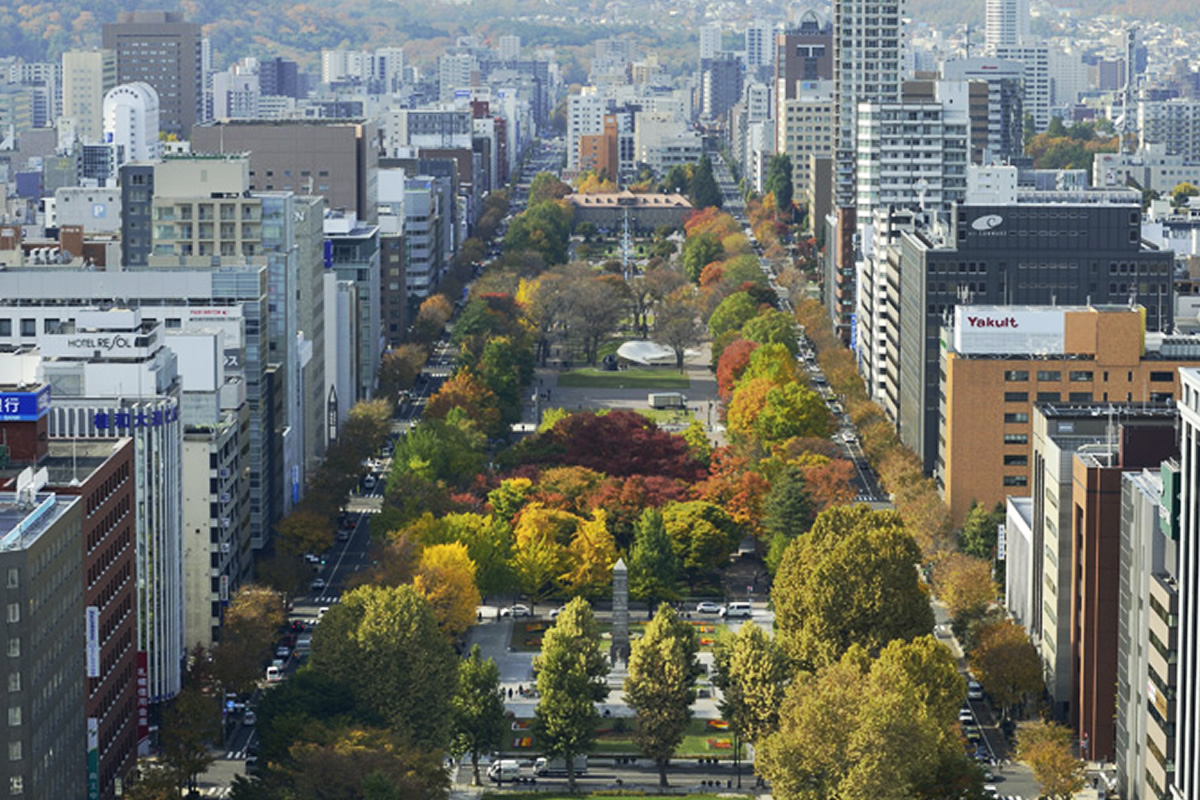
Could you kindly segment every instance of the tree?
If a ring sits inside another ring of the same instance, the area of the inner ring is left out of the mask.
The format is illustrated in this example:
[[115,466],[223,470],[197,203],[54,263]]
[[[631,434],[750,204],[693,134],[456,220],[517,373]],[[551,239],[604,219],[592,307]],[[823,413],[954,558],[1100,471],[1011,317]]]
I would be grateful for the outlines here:
[[436,340],[441,336],[446,324],[453,315],[453,308],[450,302],[442,295],[436,294],[425,299],[421,304],[411,329],[411,335],[413,340],[420,343],[429,344]]
[[773,481],[763,504],[763,527],[771,543],[771,553],[776,555],[776,559],[768,558],[769,564],[773,561],[772,571],[778,567],[778,561],[790,541],[811,527],[815,514],[812,500],[802,471],[795,466],[786,470]]
[[469,556],[467,547],[462,541],[428,546],[421,553],[418,571],[413,580],[413,587],[429,604],[439,627],[447,636],[452,638],[465,632],[474,620],[481,598],[476,582],[476,566]]
[[576,597],[566,605],[544,637],[542,651],[534,660],[539,700],[535,712],[534,732],[546,756],[566,759],[569,792],[575,792],[574,758],[579,755],[588,753],[595,741],[597,723],[600,718],[596,705],[608,696],[607,680],[608,664],[600,648],[600,633],[590,606],[584,599]]
[[818,394],[794,381],[780,386],[768,378],[753,378],[738,384],[728,408],[727,421],[729,431],[736,436],[766,444],[798,437],[823,437],[829,434],[830,418],[827,406]]
[[432,609],[418,593],[409,586],[390,587],[362,586],[344,595],[342,603],[331,608],[313,634],[311,668],[349,687],[359,710],[365,719],[375,718],[408,735],[415,746],[423,748],[443,748],[448,744],[450,731],[450,703],[454,693],[457,674],[456,657],[446,637],[440,632]]
[[[860,645],[870,652],[877,652],[894,639],[911,640],[933,629],[933,614],[926,595],[918,582],[917,567],[922,555],[897,514],[861,506],[831,508],[819,514],[811,529],[794,540],[784,553],[771,593],[781,645],[797,665],[811,669],[836,662],[852,645]],[[856,577],[851,583],[844,580],[849,574]]]
[[1185,181],[1178,184],[1171,191],[1172,204],[1176,206],[1184,206],[1188,204],[1190,198],[1200,194],[1200,189],[1193,184]]
[[1067,728],[1054,722],[1034,722],[1021,728],[1018,733],[1017,749],[1019,758],[1029,764],[1041,787],[1041,795],[1053,798],[1068,798],[1084,787],[1084,763],[1073,755],[1072,748],[1073,733]]
[[740,331],[743,325],[758,314],[757,304],[753,301],[748,292],[740,291],[727,296],[716,308],[709,319],[708,327],[710,337],[715,338],[727,331],[733,330]]
[[977,634],[978,644],[969,654],[971,669],[1006,718],[1013,707],[1027,698],[1037,696],[1043,688],[1043,680],[1041,659],[1023,627],[1011,620],[1003,620],[983,627]]
[[723,204],[723,197],[714,177],[711,159],[707,155],[703,155],[697,165],[691,185],[691,200],[694,207],[700,209],[711,207],[720,208]]
[[508,252],[533,251],[540,255],[544,262],[549,265],[566,263],[570,233],[570,220],[568,211],[557,201],[548,200],[535,204],[531,204],[528,209],[512,221],[504,236],[504,248]]
[[487,434],[497,436],[503,432],[501,412],[497,398],[480,377],[469,370],[459,369],[452,378],[442,384],[438,391],[428,400],[424,412],[425,418],[443,420],[452,409],[459,408]]
[[530,184],[528,199],[528,206],[532,207],[548,200],[560,200],[573,192],[570,186],[560,180],[557,176],[550,172],[539,172],[533,178]]
[[198,776],[216,760],[214,749],[221,741],[220,712],[217,699],[208,687],[207,663],[208,655],[198,646],[190,655],[191,663],[184,679],[184,687],[172,701],[164,713],[161,728],[161,759],[173,775],[178,789],[195,789]]
[[672,546],[672,541],[665,528],[661,511],[655,508],[647,508],[635,524],[635,537],[629,560],[629,588],[631,596],[652,605],[654,600],[672,600],[678,597],[676,588],[681,572],[681,563]]
[[662,430],[651,420],[633,411],[618,410],[602,414],[587,412],[572,414],[557,424],[548,434],[548,448],[525,463],[550,463],[583,466],[614,477],[643,476],[659,476],[691,482],[703,474],[703,467],[692,455],[685,440],[681,437]]
[[797,332],[795,319],[785,312],[774,309],[768,309],[746,323],[741,330],[743,338],[763,344],[783,344],[794,357],[798,352]]
[[952,619],[958,622],[980,617],[997,597],[997,588],[992,576],[991,562],[957,552],[945,554],[935,565],[933,572],[933,586],[937,595],[946,605]]
[[379,373],[380,392],[386,397],[396,398],[400,391],[412,388],[417,377],[421,372],[427,360],[427,352],[424,347],[408,342],[384,354],[380,362]]
[[707,232],[687,237],[684,242],[681,260],[684,273],[692,283],[699,283],[701,273],[707,265],[721,258],[724,251],[720,241],[716,234]]
[[679,288],[659,304],[655,317],[655,339],[661,344],[671,349],[675,355],[677,368],[682,371],[686,349],[699,345],[703,332],[703,327],[697,315],[692,287],[684,287]]
[[482,659],[480,645],[474,644],[467,658],[459,663],[457,691],[452,701],[453,735],[451,751],[456,755],[469,754],[471,758],[474,786],[480,786],[479,754],[488,753],[500,748],[506,721],[503,693],[500,687],[500,671],[492,658]]
[[959,548],[966,554],[977,558],[990,560],[994,559],[998,527],[1004,523],[1004,510],[999,507],[991,512],[973,501],[968,510],[959,539]]
[[793,183],[792,166],[790,158],[787,154],[778,154],[772,156],[769,162],[765,190],[774,196],[777,207],[790,217],[793,203]]
[[225,613],[220,642],[213,651],[211,667],[214,679],[225,691],[241,693],[252,690],[262,674],[261,667],[270,650],[278,630],[287,619],[281,596],[276,591],[254,584],[245,584],[235,592]]
[[628,290],[623,280],[616,276],[601,276],[573,271],[565,291],[567,308],[564,319],[572,338],[580,341],[586,362],[593,365],[597,362],[599,345],[603,338],[617,330],[627,309],[628,299]]
[[515,546],[511,564],[518,586],[535,602],[555,587],[555,581],[563,572],[567,557],[564,546],[559,542],[553,526],[545,523],[544,515],[531,513],[527,507],[515,529]]
[[333,520],[327,515],[300,504],[275,526],[279,536],[278,547],[285,555],[298,556],[305,553],[322,553],[331,547],[334,541],[335,527]]
[[615,542],[607,527],[607,512],[602,509],[594,509],[591,520],[582,520],[577,526],[567,550],[570,567],[561,577],[562,584],[572,593],[583,596],[595,596],[603,593],[610,587],[612,568],[618,557]]
[[683,567],[694,574],[723,566],[739,544],[742,531],[725,510],[719,506],[705,501],[670,503],[662,510],[664,526],[672,540],[675,553],[680,557]]
[[732,635],[719,637],[714,647],[713,658],[715,669],[714,683],[721,689],[720,712],[742,740],[757,744],[778,728],[779,713],[791,675],[791,669],[786,656],[769,634],[753,622],[747,621]]
[[718,393],[722,400],[728,403],[738,381],[749,364],[752,353],[762,345],[740,338],[736,338],[724,347],[719,357],[716,371],[718,387]]
[[623,686],[627,703],[635,710],[637,722],[634,741],[640,752],[655,763],[659,770],[660,787],[667,787],[667,770],[671,757],[683,739],[691,714],[691,705],[695,699],[695,683],[701,670],[697,657],[699,646],[694,628],[680,619],[676,611],[664,603],[646,627],[642,638],[633,642],[628,662],[628,673]]
[[844,800],[929,800],[976,796],[982,791],[981,773],[968,763],[959,742],[955,713],[966,687],[948,650],[929,636],[910,642],[892,641],[874,661],[860,646],[853,646],[840,658],[813,672],[799,672],[781,704],[779,728],[757,746],[756,768],[772,782],[772,795],[780,800],[819,800],[833,796]]

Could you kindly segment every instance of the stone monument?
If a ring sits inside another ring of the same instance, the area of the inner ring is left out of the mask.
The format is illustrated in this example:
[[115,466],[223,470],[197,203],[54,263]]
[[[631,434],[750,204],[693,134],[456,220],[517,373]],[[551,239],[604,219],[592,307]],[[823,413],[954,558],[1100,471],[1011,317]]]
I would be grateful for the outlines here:
[[629,653],[629,623],[628,570],[622,558],[613,566],[613,603],[612,648],[611,661],[615,664],[616,660],[627,661]]

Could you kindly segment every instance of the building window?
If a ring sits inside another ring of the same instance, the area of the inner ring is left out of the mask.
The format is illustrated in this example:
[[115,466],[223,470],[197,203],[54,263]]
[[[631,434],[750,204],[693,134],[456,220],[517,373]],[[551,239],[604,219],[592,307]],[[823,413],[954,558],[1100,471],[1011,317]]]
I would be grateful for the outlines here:
[[1024,455],[1005,455],[1003,460],[1004,466],[1028,466],[1028,456]]
[[1037,392],[1037,402],[1060,402],[1061,396],[1059,392]]
[[13,637],[8,639],[8,653],[9,657],[20,657],[21,653],[21,641],[19,637]]
[[1013,413],[1004,413],[1004,423],[1015,424],[1028,423],[1029,419],[1028,413],[1022,412],[1017,412]]
[[1037,374],[1037,381],[1061,381],[1061,372],[1057,371],[1039,370]]
[[23,776],[10,776],[10,795],[23,795]]
[[21,691],[21,675],[20,671],[15,670],[9,673],[8,686],[10,692],[16,692]]
[[7,606],[7,622],[11,624],[20,622],[20,603],[9,603]]
[[1070,392],[1068,396],[1069,401],[1075,403],[1089,403],[1093,402],[1093,393],[1089,392]]
[[1170,371],[1152,371],[1150,374],[1150,382],[1173,382],[1174,378],[1174,373]]
[[1012,370],[1004,372],[1004,379],[1008,382],[1018,382],[1027,381],[1029,376],[1028,371],[1022,370]]
[[7,588],[12,589],[19,588],[19,568],[13,567],[8,568],[7,581]]
[[0,320],[0,336],[5,337],[12,337],[12,320],[5,318]]
[[34,319],[25,318],[21,320],[20,324],[21,334],[22,337],[32,337],[36,336],[36,320]]
[[1094,373],[1091,371],[1069,371],[1069,380],[1072,382],[1091,382],[1094,378]]
[[1028,392],[1005,392],[1004,398],[1006,402],[1028,402]]
[[17,705],[15,706],[10,706],[8,713],[9,727],[20,727],[22,723],[21,705]]
[[1009,445],[1024,445],[1028,444],[1028,435],[1023,433],[1006,433],[1004,436],[1004,444]]
[[18,740],[9,743],[8,750],[8,757],[9,761],[18,761],[22,759],[22,742]]
[[1028,482],[1027,476],[1019,475],[1006,475],[1003,479],[1003,485],[1007,487],[1023,487],[1027,486]]

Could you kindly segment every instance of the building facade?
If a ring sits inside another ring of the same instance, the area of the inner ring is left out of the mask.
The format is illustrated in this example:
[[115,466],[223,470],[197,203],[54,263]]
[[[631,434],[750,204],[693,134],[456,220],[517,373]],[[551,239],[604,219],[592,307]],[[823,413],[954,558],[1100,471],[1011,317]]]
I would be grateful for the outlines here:
[[151,85],[159,98],[159,130],[183,139],[190,138],[193,125],[204,120],[204,85],[201,30],[198,24],[186,22],[178,13],[161,11],[120,12],[116,23],[106,23],[103,27],[103,47],[116,53],[117,83],[141,82]]

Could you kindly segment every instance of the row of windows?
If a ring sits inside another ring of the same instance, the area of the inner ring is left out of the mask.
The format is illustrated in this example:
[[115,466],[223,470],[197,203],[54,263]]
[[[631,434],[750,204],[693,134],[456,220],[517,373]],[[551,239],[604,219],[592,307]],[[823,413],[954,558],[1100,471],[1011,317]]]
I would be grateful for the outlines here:
[[[1068,372],[1068,378],[1070,382],[1090,382],[1094,380],[1094,372],[1089,370],[1073,370]],[[1040,370],[1036,372],[1038,382],[1058,382],[1062,380],[1062,372],[1057,370]],[[1004,373],[1004,381],[1009,382],[1023,382],[1029,380],[1029,370],[1009,370]],[[1107,372],[1104,376],[1107,380]]]

